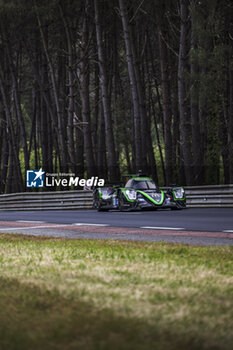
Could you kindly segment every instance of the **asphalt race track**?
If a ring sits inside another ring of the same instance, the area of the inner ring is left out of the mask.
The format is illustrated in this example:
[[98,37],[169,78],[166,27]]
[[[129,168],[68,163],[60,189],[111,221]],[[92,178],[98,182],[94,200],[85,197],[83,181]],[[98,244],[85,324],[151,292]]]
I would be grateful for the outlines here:
[[0,212],[0,233],[16,233],[36,235],[42,235],[72,238],[117,239],[151,241],[161,241],[205,245],[233,245],[233,208],[209,208],[191,209],[178,211],[164,210],[141,212],[121,212],[117,211],[101,212],[97,212],[93,210],[61,211],[50,211]]

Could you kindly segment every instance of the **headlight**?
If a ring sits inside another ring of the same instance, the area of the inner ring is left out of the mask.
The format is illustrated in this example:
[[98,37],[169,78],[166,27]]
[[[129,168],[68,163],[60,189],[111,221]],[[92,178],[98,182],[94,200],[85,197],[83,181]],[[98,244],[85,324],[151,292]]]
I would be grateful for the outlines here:
[[129,200],[136,200],[136,191],[132,190],[126,190],[126,194]]
[[109,199],[111,196],[111,190],[110,192],[109,188],[105,188],[101,189],[102,200],[103,199],[106,200],[104,199]]
[[184,189],[182,188],[177,188],[173,189],[174,194],[176,199],[182,199],[184,196]]

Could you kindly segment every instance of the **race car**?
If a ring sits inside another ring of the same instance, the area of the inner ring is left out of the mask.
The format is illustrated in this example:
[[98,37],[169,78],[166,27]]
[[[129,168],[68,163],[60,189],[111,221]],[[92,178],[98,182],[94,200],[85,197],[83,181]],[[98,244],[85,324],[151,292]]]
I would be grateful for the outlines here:
[[126,183],[125,187],[113,186],[96,188],[93,192],[93,207],[99,211],[106,211],[112,209],[117,209],[121,211],[139,210],[148,209],[155,210],[161,208],[169,208],[175,210],[186,208],[186,196],[183,187],[177,186],[172,186],[167,189],[166,192],[159,188],[150,177],[144,177],[137,175],[131,177]]

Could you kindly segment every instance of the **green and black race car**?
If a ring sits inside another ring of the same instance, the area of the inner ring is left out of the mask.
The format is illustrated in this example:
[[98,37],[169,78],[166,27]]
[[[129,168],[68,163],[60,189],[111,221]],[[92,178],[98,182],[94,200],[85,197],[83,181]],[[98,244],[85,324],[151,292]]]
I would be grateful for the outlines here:
[[112,209],[117,209],[121,211],[127,210],[148,209],[170,208],[176,210],[186,208],[186,196],[183,187],[173,186],[169,187],[166,192],[159,188],[151,178],[137,175],[129,179],[124,187],[115,186],[109,187],[98,187],[93,192],[93,207],[99,211],[106,211]]

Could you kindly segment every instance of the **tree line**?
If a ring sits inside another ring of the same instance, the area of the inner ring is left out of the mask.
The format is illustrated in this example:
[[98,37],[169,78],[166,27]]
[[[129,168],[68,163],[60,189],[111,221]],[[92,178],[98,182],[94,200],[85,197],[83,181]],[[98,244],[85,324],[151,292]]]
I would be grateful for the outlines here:
[[71,172],[81,177],[100,176],[115,182],[124,174],[141,170],[151,176],[161,185],[175,183],[190,185],[233,183],[233,26],[232,22],[233,6],[231,0],[111,0],[53,0],[48,2],[44,0],[6,0],[0,2],[0,193],[25,191],[25,170],[42,168],[47,172]]

